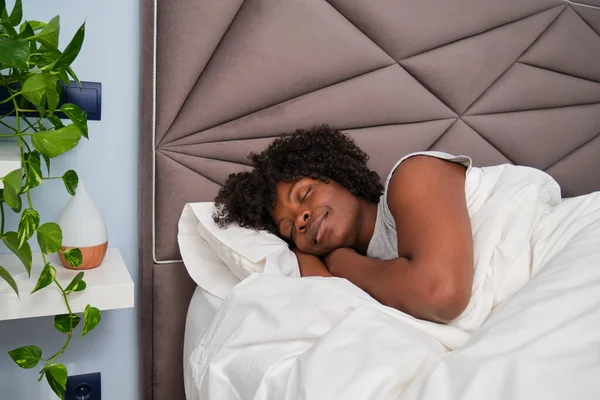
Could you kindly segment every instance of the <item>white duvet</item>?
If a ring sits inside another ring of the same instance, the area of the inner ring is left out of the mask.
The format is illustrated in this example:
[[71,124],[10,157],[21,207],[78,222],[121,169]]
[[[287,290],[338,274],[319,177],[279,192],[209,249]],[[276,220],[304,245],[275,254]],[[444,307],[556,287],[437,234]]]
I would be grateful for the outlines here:
[[188,359],[194,377],[193,398],[222,400],[231,399],[432,399],[525,399],[600,399],[600,193],[562,200],[558,185],[547,174],[534,169],[504,165],[486,168],[471,168],[467,171],[466,192],[474,239],[475,273],[472,298],[465,312],[450,325],[440,325],[418,320],[380,304],[348,281],[336,278],[292,278],[256,274],[239,284],[225,300],[208,329]]

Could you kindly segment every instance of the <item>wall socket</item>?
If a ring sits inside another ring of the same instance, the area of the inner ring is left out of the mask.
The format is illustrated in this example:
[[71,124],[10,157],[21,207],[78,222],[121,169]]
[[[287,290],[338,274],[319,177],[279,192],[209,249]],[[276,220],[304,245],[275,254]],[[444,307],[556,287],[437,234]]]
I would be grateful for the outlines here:
[[100,372],[86,374],[70,376],[68,375],[64,400],[101,400],[101,376]]

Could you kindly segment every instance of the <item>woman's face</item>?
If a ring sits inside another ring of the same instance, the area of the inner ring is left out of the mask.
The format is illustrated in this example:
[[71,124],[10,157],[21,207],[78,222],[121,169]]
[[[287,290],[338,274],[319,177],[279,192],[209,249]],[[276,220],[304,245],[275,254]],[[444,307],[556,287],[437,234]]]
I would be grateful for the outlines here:
[[340,247],[353,247],[358,238],[358,221],[360,209],[360,200],[344,187],[331,180],[327,183],[309,178],[304,178],[294,182],[289,181],[277,183],[277,194],[275,207],[271,215],[281,235],[289,240],[293,241],[300,251],[318,256],[323,256]]

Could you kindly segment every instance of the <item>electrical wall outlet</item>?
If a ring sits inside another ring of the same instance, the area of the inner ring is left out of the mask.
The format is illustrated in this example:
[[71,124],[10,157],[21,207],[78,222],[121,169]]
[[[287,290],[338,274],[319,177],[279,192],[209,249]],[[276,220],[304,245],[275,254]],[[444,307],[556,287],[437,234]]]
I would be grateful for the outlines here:
[[100,372],[70,376],[67,379],[65,395],[64,400],[101,400],[101,376]]

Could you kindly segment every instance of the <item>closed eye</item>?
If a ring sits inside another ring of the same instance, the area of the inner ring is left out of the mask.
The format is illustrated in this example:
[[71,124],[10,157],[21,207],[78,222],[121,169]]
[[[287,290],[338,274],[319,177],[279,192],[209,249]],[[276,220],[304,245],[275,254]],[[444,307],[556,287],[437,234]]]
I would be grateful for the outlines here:
[[304,201],[312,189],[312,187],[309,187],[309,188],[301,200],[301,204]]

